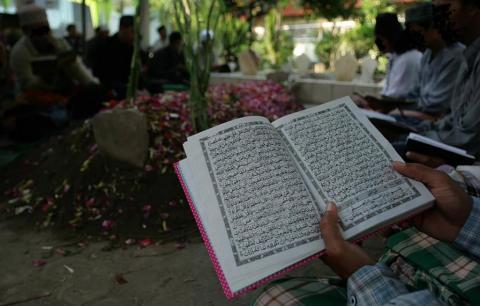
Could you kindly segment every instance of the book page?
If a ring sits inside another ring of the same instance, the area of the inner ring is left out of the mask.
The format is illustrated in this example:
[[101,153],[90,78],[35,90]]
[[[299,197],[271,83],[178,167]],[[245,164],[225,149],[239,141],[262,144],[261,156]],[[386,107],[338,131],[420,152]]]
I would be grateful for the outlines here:
[[397,216],[417,206],[431,201],[431,195],[422,184],[406,178],[394,171],[391,165],[394,160],[402,160],[387,141],[360,111],[350,98],[344,98],[323,105],[290,115],[277,120],[273,124],[283,135],[302,170],[318,202],[325,206],[327,202],[334,201],[338,207],[340,223],[346,237],[354,236]]
[[188,184],[198,191],[196,204],[209,237],[226,275],[233,289],[240,289],[279,270],[315,253],[323,248],[319,231],[320,210],[308,189],[281,135],[266,119],[258,117],[246,117],[226,123],[191,137],[184,146],[187,154],[187,162],[194,181]]

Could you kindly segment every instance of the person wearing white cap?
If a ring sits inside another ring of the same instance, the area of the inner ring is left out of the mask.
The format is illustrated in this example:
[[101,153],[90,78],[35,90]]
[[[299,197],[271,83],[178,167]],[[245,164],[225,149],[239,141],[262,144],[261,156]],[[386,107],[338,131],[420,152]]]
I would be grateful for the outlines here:
[[[467,47],[460,57],[462,62],[458,67],[458,76],[456,80],[450,80],[455,84],[450,105],[450,112],[442,119],[428,125],[429,129],[422,134],[433,139],[465,150],[469,153],[478,157],[480,156],[480,0],[433,0],[435,21],[443,37],[447,39],[457,39]],[[413,152],[407,152],[407,157],[412,160],[432,166],[438,166],[445,162],[434,156],[429,156]]]
[[[200,32],[199,39],[199,43],[198,47],[196,51],[199,56],[199,63],[201,68],[204,69],[207,63],[207,59],[210,63],[211,71],[218,71],[220,66],[218,64],[218,59],[213,49],[214,45],[214,31],[205,29]],[[209,57],[207,57],[208,51],[209,53]],[[211,47],[209,52],[209,47]]]
[[18,12],[21,25],[25,35],[18,41],[12,49],[10,63],[12,69],[15,75],[17,90],[19,94],[27,92],[31,90],[51,91],[55,92],[60,91],[65,91],[66,87],[72,88],[73,86],[94,84],[99,83],[70,48],[65,40],[53,37],[51,31],[45,9],[35,5],[30,5]]
[[416,119],[424,120],[422,119],[433,120],[445,114],[449,109],[449,105],[454,89],[455,83],[454,81],[457,77],[462,60],[462,54],[465,47],[461,44],[456,42],[450,43],[446,42],[442,37],[439,31],[435,26],[433,18],[433,5],[430,3],[421,3],[407,9],[405,15],[405,21],[407,29],[417,48],[422,49],[426,49],[421,60],[418,83],[416,85],[414,90],[407,94],[408,99],[416,102],[411,106],[403,107],[404,111],[400,114],[399,121],[405,116],[414,123]]

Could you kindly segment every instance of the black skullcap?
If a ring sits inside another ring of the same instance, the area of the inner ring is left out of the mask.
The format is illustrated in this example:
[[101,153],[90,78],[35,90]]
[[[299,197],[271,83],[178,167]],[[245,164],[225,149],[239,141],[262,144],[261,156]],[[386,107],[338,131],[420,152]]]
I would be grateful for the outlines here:
[[408,23],[415,23],[432,22],[433,20],[433,5],[430,3],[420,3],[406,10],[405,17],[405,22]]
[[397,15],[393,13],[380,13],[376,18],[375,31],[375,35],[379,35],[384,37],[388,39],[393,39],[403,31],[403,27],[398,20]]

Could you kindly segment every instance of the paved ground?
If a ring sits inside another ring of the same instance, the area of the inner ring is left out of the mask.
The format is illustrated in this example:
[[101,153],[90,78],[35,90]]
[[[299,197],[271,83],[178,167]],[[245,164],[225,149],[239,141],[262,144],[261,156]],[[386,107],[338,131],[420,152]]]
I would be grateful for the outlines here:
[[[56,306],[65,305],[105,306],[190,305],[208,306],[217,305],[248,305],[254,296],[255,292],[234,301],[227,301],[222,292],[205,249],[197,237],[183,249],[177,249],[175,244],[155,245],[142,249],[135,247],[110,251],[102,250],[109,244],[105,242],[90,243],[83,249],[74,248],[79,253],[68,256],[63,256],[54,251],[52,256],[41,247],[48,246],[58,247],[67,245],[72,242],[57,238],[51,232],[37,232],[20,228],[12,221],[0,223],[0,306],[9,305],[13,303],[23,301],[17,305],[27,306],[42,305]],[[320,276],[331,275],[331,271],[319,261],[296,272],[297,275],[315,275]],[[382,248],[380,238],[373,238],[366,242],[365,247],[374,256],[378,256]],[[46,264],[37,268],[33,262],[45,256]],[[59,250],[69,249],[68,245]]]

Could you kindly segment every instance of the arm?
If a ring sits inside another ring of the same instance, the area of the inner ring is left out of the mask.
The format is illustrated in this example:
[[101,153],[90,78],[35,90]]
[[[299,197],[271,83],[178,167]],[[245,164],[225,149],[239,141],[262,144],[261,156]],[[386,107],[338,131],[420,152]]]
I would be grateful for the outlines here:
[[[76,55],[72,62],[68,62],[65,66],[65,71],[72,80],[78,84],[82,85],[95,84],[99,84],[98,80],[94,77],[90,71],[84,64],[82,60]],[[59,52],[67,52],[72,50],[65,40],[59,39],[57,48]]]
[[363,305],[374,306],[395,305],[399,306],[404,305],[440,305],[434,296],[427,290],[418,291],[410,293],[403,282],[387,267],[381,264],[374,264],[374,262],[360,247],[344,240],[339,230],[337,210],[335,204],[329,203],[326,214],[322,217],[321,224],[321,231],[326,247],[326,255],[321,259],[328,265],[341,277],[348,280],[347,286],[348,300],[348,305]]
[[480,198],[473,198],[473,204],[471,212],[465,224],[455,240],[454,244],[459,247],[480,259]]
[[[38,77],[34,75],[30,62],[30,56],[26,50],[20,45],[15,47],[12,51],[10,59],[10,65],[18,83],[20,90],[24,91],[32,89],[41,89],[47,87],[45,83]],[[19,43],[23,42],[22,39]]]
[[[326,255],[322,259],[341,277],[348,280],[348,287],[349,303],[357,305],[438,305],[438,301],[427,291],[418,291],[409,293],[405,285],[395,275],[391,270],[382,265],[375,265],[366,253],[358,246],[344,240],[339,230],[337,210],[335,204],[329,204],[327,211],[321,221],[321,232],[326,246]],[[420,230],[440,240],[448,242],[454,242],[464,248],[468,248],[471,253],[478,254],[480,247],[479,221],[480,217],[479,199],[475,199],[475,204],[465,192],[444,173],[418,164],[407,164],[396,162],[392,166],[401,174],[426,184],[436,199],[435,206],[414,219],[415,226]]]
[[432,130],[425,133],[425,136],[444,142],[450,145],[457,146],[477,154],[480,149],[479,142],[480,144],[480,91],[475,89],[480,88],[480,65],[476,65],[469,74],[460,72],[464,79],[459,79],[456,83],[456,89],[454,93],[454,99],[451,107],[452,111],[450,114],[432,126]]

